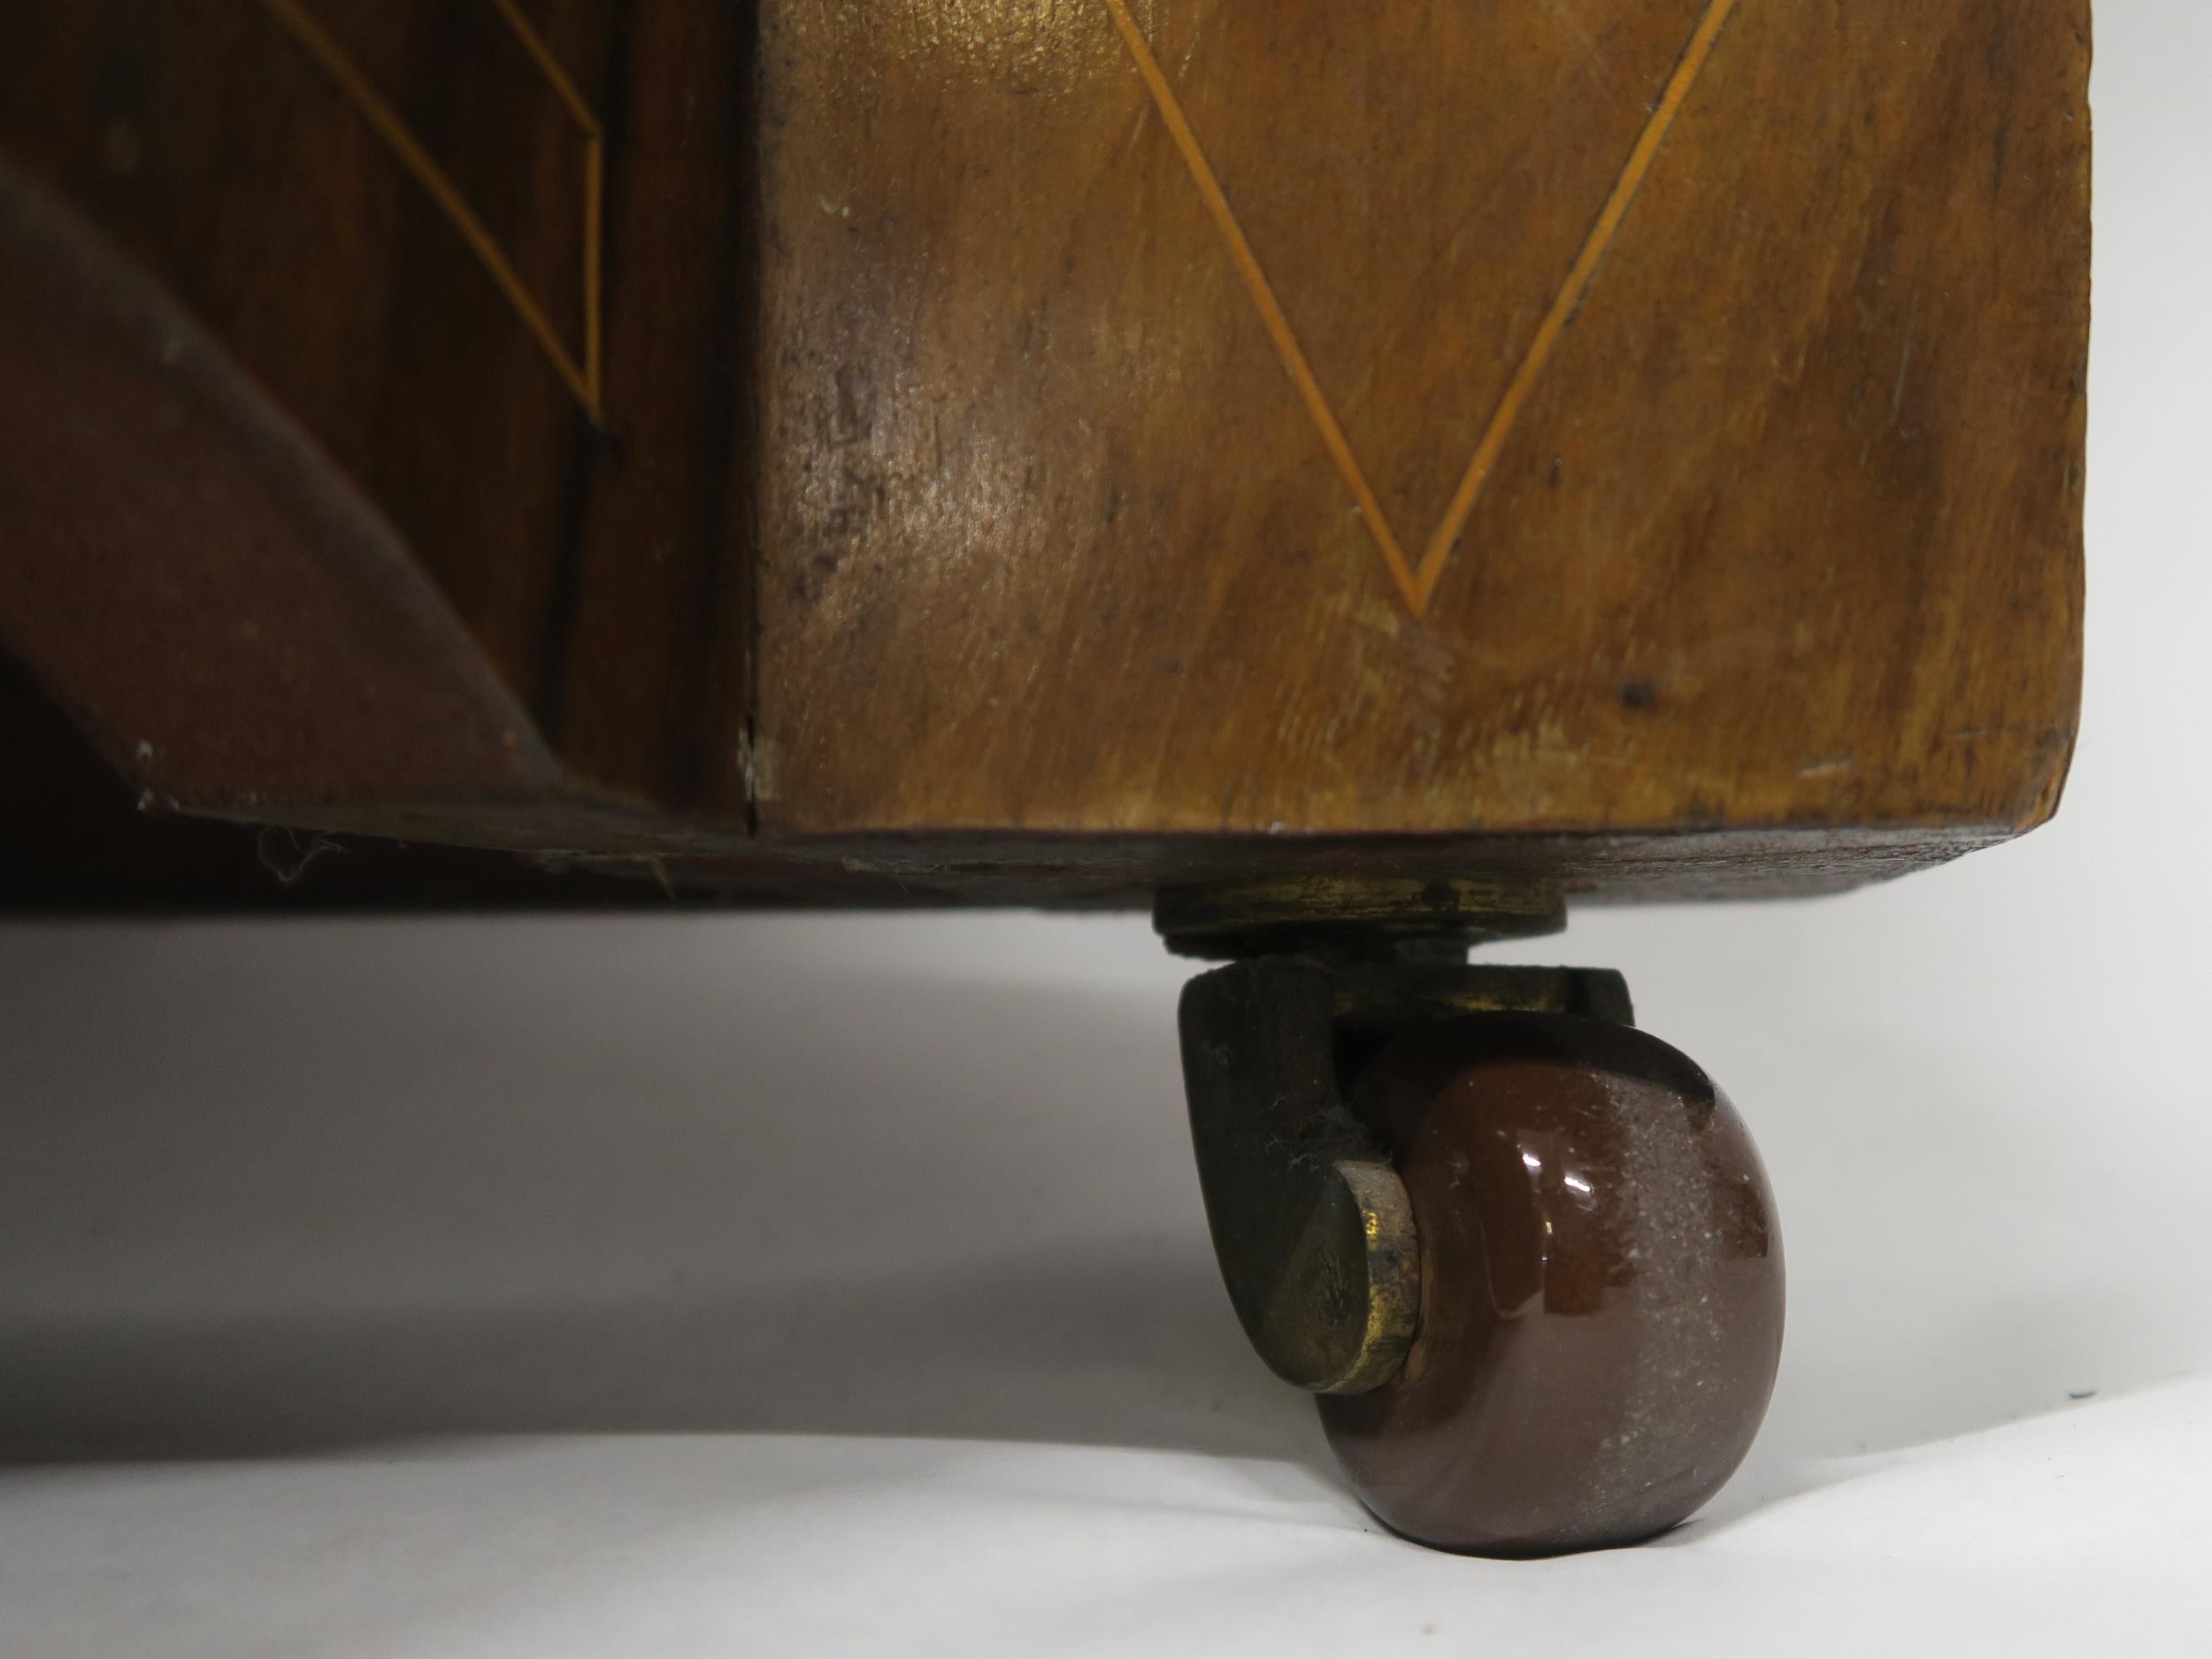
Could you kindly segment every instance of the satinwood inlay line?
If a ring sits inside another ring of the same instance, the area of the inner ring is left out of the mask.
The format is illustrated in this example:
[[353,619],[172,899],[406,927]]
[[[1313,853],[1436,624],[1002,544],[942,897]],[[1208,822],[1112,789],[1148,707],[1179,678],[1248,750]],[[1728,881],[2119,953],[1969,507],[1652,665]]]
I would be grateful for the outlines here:
[[1671,129],[1708,62],[1737,0],[1711,0],[1481,437],[1474,456],[1416,567],[1409,561],[1191,126],[1125,0],[1102,0],[1122,37],[1287,372],[1382,556],[1385,564],[1415,618],[1424,615],[1453,551],[1558,342],[1577,311]]
[[380,139],[438,205],[549,359],[559,376],[595,422],[601,416],[601,317],[603,137],[602,125],[513,0],[490,2],[583,134],[585,141],[583,255],[584,340],[580,361],[572,353],[498,243],[442,167],[344,50],[297,0],[260,0],[272,17],[328,74]]

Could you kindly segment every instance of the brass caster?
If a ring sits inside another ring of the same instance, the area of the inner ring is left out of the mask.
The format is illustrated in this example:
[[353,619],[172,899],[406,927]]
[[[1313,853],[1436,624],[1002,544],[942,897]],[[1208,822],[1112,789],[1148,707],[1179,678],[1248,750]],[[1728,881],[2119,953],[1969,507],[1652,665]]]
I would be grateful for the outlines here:
[[1233,1304],[1260,1356],[1286,1380],[1317,1394],[1326,1435],[1363,1503],[1396,1532],[1440,1549],[1525,1556],[1632,1543],[1673,1527],[1716,1494],[1744,1457],[1764,1415],[1780,1356],[1785,1285],[1771,1194],[1751,1141],[1730,1102],[1688,1058],[1638,1030],[1619,975],[1586,970],[1470,967],[1440,961],[1414,928],[1374,951],[1318,948],[1250,956],[1192,981],[1179,1018],[1194,1140],[1213,1237]]

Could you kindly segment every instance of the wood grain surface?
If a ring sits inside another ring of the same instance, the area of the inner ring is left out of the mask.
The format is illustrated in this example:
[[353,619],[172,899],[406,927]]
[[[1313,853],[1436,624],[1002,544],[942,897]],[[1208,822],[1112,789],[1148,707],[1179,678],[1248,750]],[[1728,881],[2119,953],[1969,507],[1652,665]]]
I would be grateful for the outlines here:
[[[752,28],[741,8],[554,0],[39,0],[11,10],[12,49],[0,52],[0,150],[154,275],[221,342],[393,526],[579,781],[670,806],[736,792],[750,642],[750,198]],[[602,340],[595,401],[576,385],[595,335]],[[595,239],[588,184],[595,151],[600,180]],[[726,777],[702,779],[714,754]]]
[[[2078,5],[1912,0],[1856,6],[1694,0],[1346,7],[1324,0],[1143,6],[772,6],[764,58],[768,217],[761,730],[763,823],[808,830],[1015,824],[1033,828],[1339,831],[2039,821],[2053,803],[2076,724],[2087,248],[2085,13]],[[1175,127],[1185,121],[1380,509],[1361,508]],[[1593,232],[1640,155],[1649,166],[1583,281]],[[1449,509],[1479,453],[1495,446],[1462,528]],[[1388,541],[1424,571],[1409,595]]]
[[[810,898],[1133,899],[1156,880],[1278,867],[1509,868],[1624,898],[1825,887],[1915,868],[2034,826],[2056,804],[2078,704],[2088,213],[2087,1],[1517,0],[1349,7],[1313,0],[777,0],[721,8],[543,0],[36,0],[0,55],[0,163],[188,314],[281,422],[288,491],[357,503],[349,538],[403,549],[458,628],[394,680],[490,682],[520,715],[531,785],[488,775],[480,799],[405,783],[393,755],[436,752],[431,717],[356,731],[339,700],[294,722],[332,735],[296,774],[163,779],[182,810],[626,860],[699,889]],[[0,639],[102,610],[97,569],[245,568],[211,511],[134,538],[120,508],[99,519],[105,560],[40,555],[91,522],[0,545],[40,614],[0,617]],[[93,669],[28,664],[67,708],[94,705]],[[149,487],[143,431],[107,467],[118,499]],[[211,653],[139,644],[142,678]]]

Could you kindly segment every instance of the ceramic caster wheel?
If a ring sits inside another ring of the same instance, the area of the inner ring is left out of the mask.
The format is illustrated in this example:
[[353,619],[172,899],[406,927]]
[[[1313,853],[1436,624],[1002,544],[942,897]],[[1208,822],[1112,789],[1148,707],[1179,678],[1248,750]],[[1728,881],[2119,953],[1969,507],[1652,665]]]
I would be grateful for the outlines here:
[[1679,1524],[1716,1494],[1745,1456],[1765,1412],[1778,1363],[1784,1313],[1783,1266],[1770,1193],[1750,1139],[1728,1100],[1678,1051],[1626,1025],[1558,1015],[1491,1014],[1446,1023],[1396,1041],[1361,1072],[1354,1087],[1354,1111],[1379,1134],[1405,1187],[1417,1238],[1418,1310],[1413,1337],[1395,1376],[1374,1390],[1320,1399],[1326,1434],[1364,1503],[1394,1531],[1442,1549],[1532,1555],[1636,1542]]
[[1176,949],[1240,957],[1187,986],[1179,1021],[1194,1142],[1212,1236],[1233,1304],[1257,1352],[1283,1379],[1319,1395],[1325,1431],[1363,1502],[1400,1534],[1450,1551],[1524,1556],[1627,1544],[1674,1526],[1715,1494],[1744,1457],[1764,1415],[1779,1361],[1784,1271],[1770,1192],[1750,1139],[1727,1098],[1682,1054],[1638,1030],[1621,976],[1602,971],[1472,966],[1450,959],[1470,942],[1558,926],[1556,897],[1435,880],[1217,889],[1161,898],[1160,926]]

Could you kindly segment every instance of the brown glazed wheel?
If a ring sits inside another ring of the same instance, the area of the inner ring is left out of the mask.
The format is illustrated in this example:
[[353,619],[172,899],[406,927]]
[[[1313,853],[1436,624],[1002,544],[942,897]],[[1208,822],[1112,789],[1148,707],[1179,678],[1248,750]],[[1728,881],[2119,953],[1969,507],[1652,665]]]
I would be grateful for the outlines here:
[[1328,1437],[1364,1503],[1394,1531],[1433,1548],[1487,1555],[1531,1555],[1637,1542],[1681,1522],[1717,1493],[1745,1456],[1766,1410],[1778,1362],[1784,1320],[1784,1268],[1770,1188],[1751,1141],[1728,1099],[1680,1052],[1632,1027],[1562,1015],[1486,1014],[1432,1026],[1392,1044],[1358,1078],[1353,1104],[1391,1148],[1416,1214],[1421,1271],[1419,1326],[1398,1379],[1371,1393],[1319,1400]]

